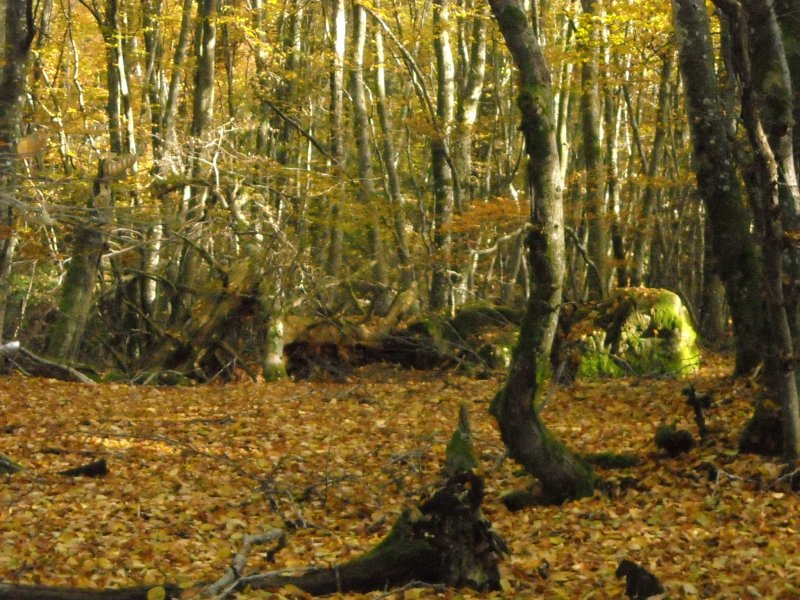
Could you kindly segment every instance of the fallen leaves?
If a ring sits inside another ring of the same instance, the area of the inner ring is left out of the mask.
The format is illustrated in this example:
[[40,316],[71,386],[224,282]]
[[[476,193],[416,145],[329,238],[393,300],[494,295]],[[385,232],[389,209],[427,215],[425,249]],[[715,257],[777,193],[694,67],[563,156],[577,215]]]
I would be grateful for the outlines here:
[[[624,379],[580,383],[556,391],[542,417],[576,452],[631,452],[643,459],[638,467],[602,472],[615,491],[557,507],[534,507],[511,515],[498,500],[503,493],[535,484],[503,456],[504,449],[487,410],[500,381],[476,381],[447,373],[422,373],[375,366],[360,372],[348,383],[280,383],[174,388],[81,385],[13,377],[0,379],[0,451],[21,463],[27,471],[2,478],[0,501],[0,580],[58,585],[117,586],[176,581],[184,585],[221,576],[245,536],[278,527],[288,530],[287,546],[272,558],[255,552],[248,567],[261,571],[333,564],[354,557],[379,541],[401,510],[434,486],[462,399],[470,404],[474,437],[487,485],[486,514],[513,550],[503,567],[503,591],[494,597],[620,598],[624,585],[612,575],[622,556],[649,568],[674,598],[792,598],[800,596],[800,558],[796,494],[770,485],[780,474],[780,464],[736,452],[737,437],[751,410],[752,385],[727,378],[731,365],[713,357],[691,381],[698,389],[714,391],[718,405],[707,414],[712,433],[709,442],[674,460],[661,455],[651,443],[657,425],[679,418],[679,426],[696,431],[680,391],[686,381]],[[64,480],[55,473],[102,457],[108,461],[109,473],[105,478]],[[480,597],[467,591],[404,591],[407,597]],[[296,590],[283,590],[277,597],[304,597]]]

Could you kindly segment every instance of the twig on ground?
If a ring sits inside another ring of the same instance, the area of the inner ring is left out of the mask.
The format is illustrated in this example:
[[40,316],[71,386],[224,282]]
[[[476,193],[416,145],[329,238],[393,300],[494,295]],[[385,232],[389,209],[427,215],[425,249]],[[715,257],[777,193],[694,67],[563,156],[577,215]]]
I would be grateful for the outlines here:
[[269,551],[274,554],[286,544],[286,536],[284,530],[275,528],[261,534],[245,536],[239,552],[234,556],[231,567],[221,578],[203,590],[200,595],[201,598],[212,598],[219,600],[227,598],[238,589],[252,548],[256,545],[263,545],[277,540],[276,547]]

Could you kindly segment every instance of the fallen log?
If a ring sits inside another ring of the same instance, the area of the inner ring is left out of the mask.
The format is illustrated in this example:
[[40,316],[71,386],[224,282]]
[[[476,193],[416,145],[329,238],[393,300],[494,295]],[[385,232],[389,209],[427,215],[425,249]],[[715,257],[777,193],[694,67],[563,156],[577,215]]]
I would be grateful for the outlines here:
[[20,345],[17,340],[0,345],[0,358],[6,359],[25,373],[30,375],[67,381],[71,381],[88,384],[94,384],[94,381],[76,369],[68,365],[57,363],[37,355]]

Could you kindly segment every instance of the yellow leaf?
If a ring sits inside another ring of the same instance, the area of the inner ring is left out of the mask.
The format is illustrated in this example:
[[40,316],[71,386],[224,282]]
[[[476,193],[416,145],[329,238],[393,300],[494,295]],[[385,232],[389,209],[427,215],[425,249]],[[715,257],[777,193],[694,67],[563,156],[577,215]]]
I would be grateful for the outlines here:
[[166,596],[166,589],[162,586],[158,586],[150,589],[147,593],[147,600],[165,600]]
[[34,156],[46,147],[48,134],[47,135],[47,130],[43,129],[21,139],[17,146],[17,152],[20,157],[30,157]]

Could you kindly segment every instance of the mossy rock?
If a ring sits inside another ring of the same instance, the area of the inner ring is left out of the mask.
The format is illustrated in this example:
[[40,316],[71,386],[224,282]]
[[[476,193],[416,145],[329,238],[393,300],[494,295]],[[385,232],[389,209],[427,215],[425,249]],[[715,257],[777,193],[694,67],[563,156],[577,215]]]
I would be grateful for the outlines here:
[[696,341],[697,336],[685,307],[677,294],[667,290],[651,288],[620,288],[612,292],[608,299],[562,313],[558,342],[554,354],[555,364],[564,363],[566,376],[573,378],[582,377],[586,378],[615,377],[625,375],[662,375],[681,377],[696,371],[699,366],[700,353]]
[[479,335],[483,330],[501,328],[511,325],[517,329],[522,316],[520,311],[511,307],[503,306],[497,306],[480,302],[472,302],[464,305],[450,322],[451,326],[461,338],[466,339],[472,336]]

